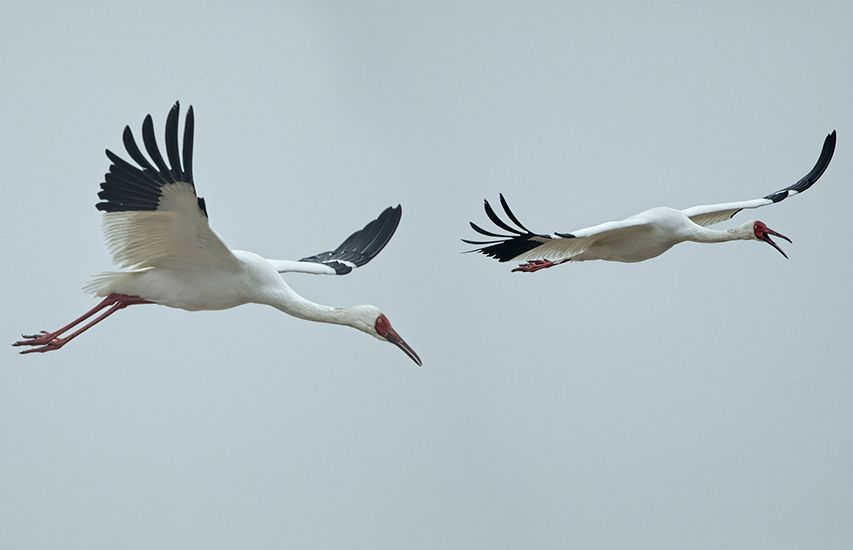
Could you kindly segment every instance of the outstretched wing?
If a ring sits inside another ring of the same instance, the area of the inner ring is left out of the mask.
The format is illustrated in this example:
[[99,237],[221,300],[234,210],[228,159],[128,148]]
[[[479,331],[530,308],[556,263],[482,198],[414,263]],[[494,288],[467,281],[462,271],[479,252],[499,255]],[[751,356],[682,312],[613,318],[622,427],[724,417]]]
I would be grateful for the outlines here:
[[487,200],[484,200],[484,208],[489,219],[501,229],[510,233],[510,235],[503,235],[485,230],[472,222],[468,223],[476,232],[489,237],[495,237],[497,240],[478,241],[462,239],[465,243],[479,246],[484,245],[479,248],[465,252],[479,252],[487,256],[495,258],[500,262],[511,261],[528,252],[535,249],[552,240],[549,235],[533,233],[521,224],[512,212],[502,194],[499,194],[500,202],[510,221],[516,225],[517,229],[509,225],[498,217]]
[[475,241],[463,239],[465,243],[484,246],[466,252],[480,252],[501,262],[546,259],[555,261],[570,259],[583,253],[598,241],[619,237],[620,233],[648,223],[644,217],[634,217],[621,221],[608,222],[569,233],[555,233],[553,238],[549,235],[533,233],[521,224],[511,211],[507,203],[501,193],[500,198],[501,204],[507,216],[519,229],[514,228],[499,218],[488,202],[484,201],[485,210],[491,221],[500,228],[513,234],[503,235],[485,230],[470,221],[471,226],[476,232],[498,239],[487,241]]
[[366,264],[378,254],[390,240],[399,225],[403,209],[399,206],[389,207],[382,212],[378,218],[367,224],[364,228],[353,233],[340,245],[335,250],[324,252],[303,258],[299,261],[285,260],[268,260],[280,273],[291,272],[297,272],[319,274],[343,275],[349,273],[355,268]]
[[112,162],[98,195],[104,201],[96,204],[96,208],[104,212],[103,224],[107,245],[115,263],[127,268],[140,269],[149,267],[207,266],[222,269],[235,269],[240,263],[209,225],[204,200],[196,195],[192,172],[194,117],[192,107],[187,112],[184,128],[182,163],[178,140],[179,101],[170,110],[166,123],[165,139],[168,164],[164,161],[156,142],[151,114],[147,115],[142,126],[143,143],[151,161],[144,156],[137,145],[129,126],[124,129],[123,141],[128,154],[138,167],[107,150],[106,154]]
[[819,179],[828,166],[832,158],[836,143],[836,132],[834,131],[826,137],[820,156],[812,170],[795,184],[759,199],[712,205],[699,205],[682,211],[695,223],[701,226],[712,225],[730,219],[741,210],[757,208],[780,202],[786,198],[805,191]]

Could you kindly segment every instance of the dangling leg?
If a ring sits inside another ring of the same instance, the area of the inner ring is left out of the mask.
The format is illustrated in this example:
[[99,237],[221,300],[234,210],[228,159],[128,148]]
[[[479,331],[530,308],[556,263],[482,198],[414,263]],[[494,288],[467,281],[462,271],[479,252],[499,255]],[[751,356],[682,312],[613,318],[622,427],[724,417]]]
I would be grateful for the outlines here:
[[532,260],[513,269],[512,272],[528,272],[530,273],[564,263],[570,261],[570,258],[556,261],[546,260]]
[[[43,346],[43,347],[22,351],[22,354],[37,352],[44,352],[58,349],[66,343],[113,313],[130,305],[152,303],[138,297],[119,294],[111,294],[91,310],[82,316],[56,331],[51,333],[44,331],[34,335],[22,335],[25,340],[15,342],[12,346]],[[112,306],[109,310],[76,332],[65,338],[59,338],[59,336],[108,306]]]

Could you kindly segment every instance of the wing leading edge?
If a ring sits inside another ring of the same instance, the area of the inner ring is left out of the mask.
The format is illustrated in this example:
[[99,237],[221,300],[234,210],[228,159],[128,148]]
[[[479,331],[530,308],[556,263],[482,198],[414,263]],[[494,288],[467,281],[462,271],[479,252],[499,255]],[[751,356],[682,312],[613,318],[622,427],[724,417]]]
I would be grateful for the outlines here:
[[833,156],[836,144],[836,131],[832,131],[825,139],[819,158],[811,171],[797,182],[790,186],[759,199],[711,205],[701,205],[682,210],[696,224],[702,226],[709,226],[730,219],[740,211],[744,209],[752,209],[777,203],[789,197],[803,192],[808,189],[820,178],[827,168]]

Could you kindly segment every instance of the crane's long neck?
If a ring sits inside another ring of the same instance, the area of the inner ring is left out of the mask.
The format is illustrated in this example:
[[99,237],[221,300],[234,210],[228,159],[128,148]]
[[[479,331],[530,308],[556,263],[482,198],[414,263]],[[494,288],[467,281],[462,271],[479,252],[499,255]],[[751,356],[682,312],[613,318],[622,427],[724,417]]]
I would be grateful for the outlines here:
[[373,305],[358,305],[346,308],[335,308],[314,303],[302,297],[293,291],[283,280],[279,279],[281,283],[265,302],[288,314],[305,320],[349,326],[380,339],[387,338],[377,332],[375,325],[382,312]]
[[355,306],[347,308],[337,308],[318,304],[304,298],[291,289],[269,262],[256,254],[236,250],[235,255],[243,261],[246,268],[245,285],[242,289],[246,302],[258,303],[272,306],[287,314],[309,321],[328,323],[350,326],[373,335],[375,331],[373,324],[381,312],[373,306]]
[[702,243],[714,243],[727,242],[737,240],[749,240],[754,238],[751,229],[752,222],[748,222],[739,226],[726,230],[716,230],[692,224],[686,234],[685,240]]
[[282,285],[275,290],[277,291],[264,302],[274,307],[285,313],[298,318],[311,321],[353,326],[353,320],[349,308],[336,308],[315,303],[300,296],[282,281]]

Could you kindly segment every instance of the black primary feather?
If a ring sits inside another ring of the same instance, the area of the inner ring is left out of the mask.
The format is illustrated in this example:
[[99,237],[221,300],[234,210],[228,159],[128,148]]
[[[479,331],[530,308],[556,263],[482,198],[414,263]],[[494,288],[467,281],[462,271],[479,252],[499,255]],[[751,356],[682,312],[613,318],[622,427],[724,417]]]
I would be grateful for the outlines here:
[[[193,108],[191,105],[188,109],[185,120],[183,146],[183,159],[184,177],[189,183],[193,184],[192,162],[194,130],[194,115]],[[201,198],[199,199],[202,203],[202,208],[204,211],[203,201]]]
[[813,185],[822,175],[828,166],[833,156],[836,144],[836,131],[834,130],[825,139],[820,156],[812,170],[795,184],[776,192],[770,194],[764,197],[776,203],[780,202],[789,196],[789,191],[794,191],[797,193],[803,192]]
[[399,224],[403,210],[399,204],[397,207],[388,207],[374,220],[368,223],[364,228],[353,233],[340,245],[333,251],[328,251],[303,258],[299,261],[319,263],[332,267],[339,276],[351,272],[354,267],[359,267],[366,264],[378,254],[390,240]]
[[[166,164],[157,146],[153,125],[153,120],[150,114],[145,117],[142,127],[143,142],[146,150],[153,163],[147,159],[138,146],[129,127],[125,127],[122,138],[127,153],[138,166],[133,165],[107,149],[106,154],[112,163],[98,195],[103,201],[96,204],[96,209],[107,212],[140,211],[152,211],[157,209],[165,185],[183,182],[194,186],[192,175],[192,158],[194,127],[194,119],[192,107],[188,109],[184,126],[183,149],[183,170],[181,164],[181,153],[178,147],[178,124],[181,105],[177,101],[168,114],[165,130],[166,151],[170,166]],[[200,209],[207,216],[204,200],[198,196],[197,201]]]
[[156,170],[145,157],[141,152],[135,141],[131,130],[129,126],[126,126],[123,132],[123,142],[128,153],[134,161],[145,169],[156,172]]
[[157,145],[153,127],[153,120],[150,114],[144,118],[142,129],[143,141],[149,156],[159,169],[161,177],[166,181],[170,183],[174,181],[167,166],[164,161]]
[[181,179],[181,174],[180,155],[178,145],[178,124],[179,114],[176,109],[170,109],[166,122],[165,139],[166,150],[171,168],[170,172],[173,179]]
[[485,230],[473,223],[469,222],[472,228],[477,232],[484,235],[498,238],[498,240],[488,241],[477,241],[462,239],[465,243],[475,245],[487,245],[467,252],[480,252],[487,256],[495,258],[500,262],[507,262],[537,247],[551,239],[548,235],[537,234],[530,231],[521,223],[512,212],[502,194],[500,194],[500,202],[510,221],[516,225],[520,230],[512,227],[498,217],[488,202],[484,200],[484,208],[489,219],[500,228],[516,235],[502,235]]

